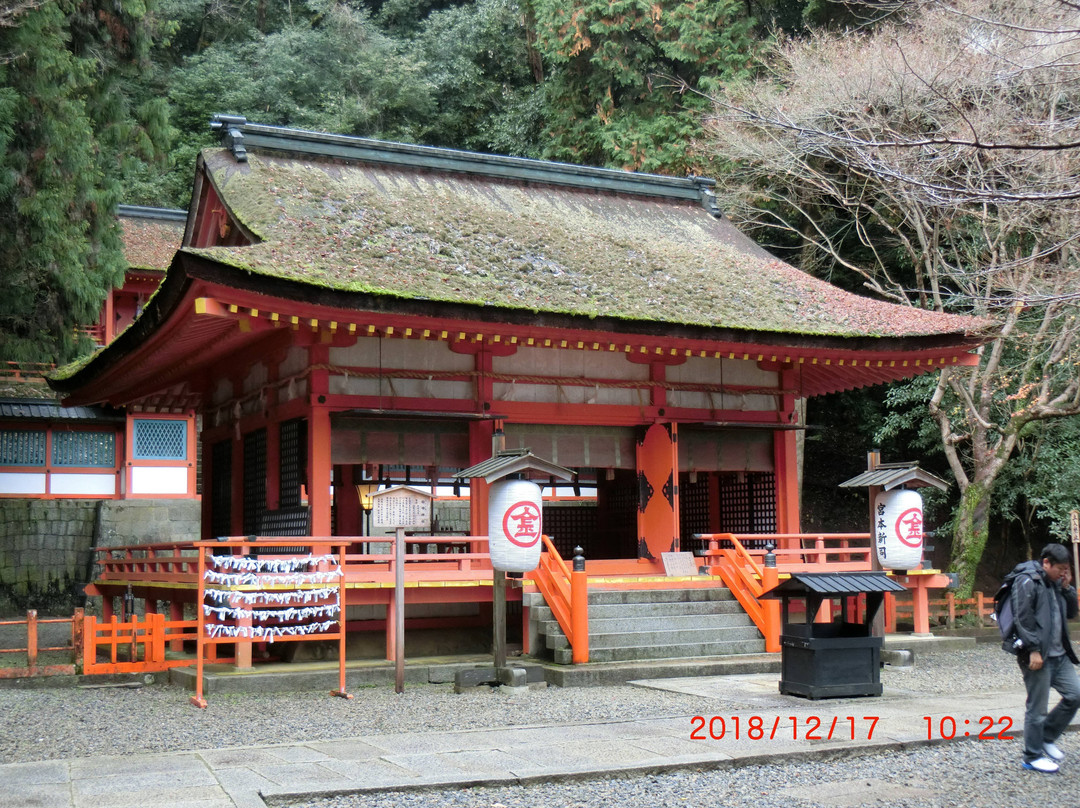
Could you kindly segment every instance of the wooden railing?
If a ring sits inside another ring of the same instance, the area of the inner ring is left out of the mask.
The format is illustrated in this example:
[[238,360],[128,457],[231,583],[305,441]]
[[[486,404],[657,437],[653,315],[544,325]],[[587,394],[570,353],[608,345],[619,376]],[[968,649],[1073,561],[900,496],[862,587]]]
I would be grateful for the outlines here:
[[[753,555],[734,534],[703,534],[698,537],[709,543],[703,554],[709,561],[710,574],[718,575],[764,636],[768,653],[779,651],[779,621],[778,604],[774,602],[761,602],[762,593],[776,584],[777,570],[775,566],[766,567],[756,561]],[[763,557],[766,551],[760,550]]]
[[55,365],[43,363],[23,363],[11,361],[2,361],[0,365],[0,378],[18,382],[33,382],[45,385],[45,374],[55,369]]
[[[992,598],[979,591],[974,593],[972,598],[966,599],[957,598],[953,592],[946,592],[942,598],[928,598],[928,611],[930,623],[934,625],[943,625],[948,628],[954,628],[958,618],[973,616],[977,626],[993,625],[990,621],[994,603]],[[897,621],[914,621],[914,605],[910,595],[906,596],[898,592],[899,596],[887,594],[884,607],[887,630],[894,630]]]
[[[135,614],[122,623],[115,616],[100,622],[93,616],[84,617],[82,673],[88,674],[150,673],[191,665],[192,659],[166,659],[166,644],[186,640],[196,641],[197,620],[167,620],[163,614],[151,613],[141,619]],[[105,661],[99,659],[104,654]]]
[[[858,571],[871,569],[870,555],[872,551],[869,533],[816,534],[812,533],[788,533],[784,534],[759,534],[735,535],[748,555],[760,562],[766,552],[764,548],[767,544],[772,544],[779,569],[783,572],[828,571]],[[696,534],[695,539],[701,543],[703,555],[709,556],[709,551],[733,547],[730,534]]]
[[588,600],[587,575],[585,570],[570,570],[546,534],[542,538],[544,546],[537,569],[532,574],[533,580],[558,622],[572,648],[572,662],[576,664],[588,662],[589,657],[588,632]]
[[[198,576],[198,555],[193,542],[167,543],[97,548],[101,581],[193,583]],[[438,552],[406,552],[405,561],[410,576],[477,578],[479,573],[491,571],[486,536],[408,536],[406,540],[406,547],[435,546]],[[393,582],[393,552],[368,552],[372,545],[392,545],[394,536],[376,537],[333,537],[324,539],[309,537],[239,537],[216,543],[221,546],[238,547],[237,543],[254,542],[267,546],[345,547],[341,562],[347,581]]]
[[[15,626],[24,625],[26,629],[26,647],[0,648],[0,653],[25,654],[27,662],[26,667],[14,667],[0,666],[0,678],[18,678],[38,676],[70,675],[76,673],[83,646],[83,609],[76,609],[73,618],[57,618],[39,619],[36,610],[29,610],[25,620],[10,620],[0,621],[0,626]],[[71,644],[62,646],[40,647],[38,629],[41,624],[71,623]],[[39,665],[39,654],[47,652],[70,652],[72,662],[67,664]]]

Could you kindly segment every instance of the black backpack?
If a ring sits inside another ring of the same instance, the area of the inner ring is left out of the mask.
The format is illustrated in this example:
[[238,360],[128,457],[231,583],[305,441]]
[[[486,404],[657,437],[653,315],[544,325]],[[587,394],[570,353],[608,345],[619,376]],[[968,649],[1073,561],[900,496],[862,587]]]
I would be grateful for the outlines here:
[[1023,642],[1016,633],[1012,588],[1017,576],[1010,574],[1002,584],[994,597],[994,604],[992,618],[997,624],[1000,632],[1004,648],[1014,654],[1018,654],[1023,648]]

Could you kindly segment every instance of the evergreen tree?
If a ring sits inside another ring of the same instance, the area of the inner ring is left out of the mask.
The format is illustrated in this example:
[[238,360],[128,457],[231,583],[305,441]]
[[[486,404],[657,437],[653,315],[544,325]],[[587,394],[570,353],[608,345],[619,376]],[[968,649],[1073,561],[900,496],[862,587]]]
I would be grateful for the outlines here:
[[63,362],[75,356],[81,344],[76,328],[95,323],[108,290],[123,279],[124,261],[114,209],[121,200],[119,177],[137,161],[154,159],[156,142],[166,129],[166,108],[161,101],[149,101],[135,110],[122,82],[126,74],[137,69],[144,56],[151,21],[142,0],[54,0],[20,10],[0,30],[0,267],[0,358],[29,362]]
[[551,142],[545,156],[572,162],[681,174],[698,169],[702,156],[693,154],[689,144],[699,135],[701,114],[709,105],[702,96],[688,90],[717,86],[713,82],[746,75],[754,45],[751,20],[736,0],[693,1],[667,0],[532,0],[537,26],[537,43],[551,74],[545,80]]

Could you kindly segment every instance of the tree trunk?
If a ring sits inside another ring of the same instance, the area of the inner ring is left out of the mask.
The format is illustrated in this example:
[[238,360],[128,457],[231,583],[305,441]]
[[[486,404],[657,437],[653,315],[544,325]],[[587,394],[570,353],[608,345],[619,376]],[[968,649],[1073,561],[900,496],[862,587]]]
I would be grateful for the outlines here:
[[961,493],[953,535],[950,571],[959,573],[959,588],[956,595],[961,598],[970,598],[974,589],[977,569],[983,555],[988,536],[990,497],[992,485],[973,481]]

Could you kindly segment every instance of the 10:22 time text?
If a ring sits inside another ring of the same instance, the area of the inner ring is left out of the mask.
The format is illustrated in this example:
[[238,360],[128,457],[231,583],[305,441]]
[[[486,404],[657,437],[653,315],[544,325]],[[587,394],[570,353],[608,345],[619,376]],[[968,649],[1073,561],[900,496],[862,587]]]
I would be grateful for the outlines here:
[[[963,737],[969,737],[973,735],[978,739],[985,740],[995,739],[1004,740],[1013,740],[1015,736],[1008,734],[1013,726],[1013,719],[1007,715],[996,718],[989,716],[982,716],[975,721],[967,719],[957,719],[949,715],[938,718],[931,716],[922,716],[927,723],[927,736],[929,741],[937,738],[947,740],[953,739],[959,735]],[[976,726],[981,727],[976,733]]]

